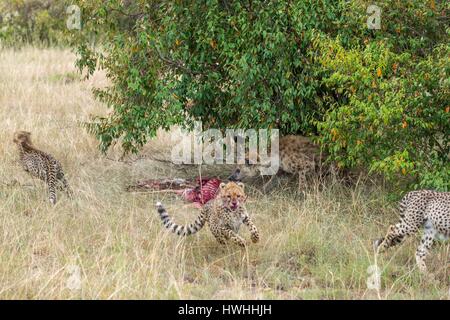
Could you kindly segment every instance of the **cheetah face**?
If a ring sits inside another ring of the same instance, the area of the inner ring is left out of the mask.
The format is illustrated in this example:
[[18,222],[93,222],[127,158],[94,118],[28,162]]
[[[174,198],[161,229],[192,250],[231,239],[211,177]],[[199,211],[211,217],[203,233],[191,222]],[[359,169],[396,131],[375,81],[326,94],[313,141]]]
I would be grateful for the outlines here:
[[230,182],[226,183],[220,183],[220,197],[224,206],[225,207],[230,209],[234,211],[242,206],[246,199],[244,191],[244,184],[240,182]]
[[19,131],[14,133],[13,142],[17,144],[21,144],[26,143],[30,144],[31,142],[31,133],[26,131]]
[[245,165],[241,165],[239,168],[241,171],[243,175],[243,176],[252,178],[260,175],[259,165],[246,164]]

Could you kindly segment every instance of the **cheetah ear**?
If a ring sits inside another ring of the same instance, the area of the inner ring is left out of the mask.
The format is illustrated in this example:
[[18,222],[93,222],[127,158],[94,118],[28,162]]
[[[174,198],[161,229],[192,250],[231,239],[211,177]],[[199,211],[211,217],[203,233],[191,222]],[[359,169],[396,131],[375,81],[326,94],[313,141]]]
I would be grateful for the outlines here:
[[237,182],[237,185],[243,189],[244,189],[244,183],[240,182]]
[[221,184],[220,182],[219,188],[222,189],[224,188],[226,184],[223,182]]

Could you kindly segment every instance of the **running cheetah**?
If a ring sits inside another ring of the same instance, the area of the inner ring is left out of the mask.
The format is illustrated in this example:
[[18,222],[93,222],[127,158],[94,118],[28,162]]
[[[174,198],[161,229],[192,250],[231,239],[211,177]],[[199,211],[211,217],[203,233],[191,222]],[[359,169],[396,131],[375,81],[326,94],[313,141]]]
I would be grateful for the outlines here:
[[424,233],[415,255],[416,261],[420,271],[427,274],[425,259],[435,239],[448,239],[450,236],[450,192],[440,192],[428,190],[419,190],[407,193],[400,202],[399,206],[400,216],[400,222],[389,227],[387,234],[384,238],[376,240],[374,244],[377,249],[377,253],[390,247],[401,243],[406,237],[415,233],[421,228],[424,227]]
[[255,243],[259,241],[260,235],[245,209],[244,204],[246,197],[244,190],[244,185],[240,182],[230,182],[226,183],[221,183],[216,198],[208,202],[202,209],[200,214],[194,222],[188,225],[179,225],[174,222],[167,212],[163,205],[159,202],[156,204],[159,215],[165,227],[174,233],[181,236],[185,236],[197,233],[204,226],[205,222],[209,222],[209,227],[212,233],[218,242],[223,245],[229,240],[242,247],[246,247],[246,242],[238,233],[241,224],[245,224],[249,228],[251,235],[251,240]]
[[31,132],[19,131],[14,134],[13,142],[18,146],[20,161],[24,170],[34,177],[36,177],[46,182],[49,189],[49,199],[52,204],[56,204],[56,188],[63,190],[69,195],[73,194],[64,175],[61,164],[55,158],[48,154],[35,148],[31,141]]

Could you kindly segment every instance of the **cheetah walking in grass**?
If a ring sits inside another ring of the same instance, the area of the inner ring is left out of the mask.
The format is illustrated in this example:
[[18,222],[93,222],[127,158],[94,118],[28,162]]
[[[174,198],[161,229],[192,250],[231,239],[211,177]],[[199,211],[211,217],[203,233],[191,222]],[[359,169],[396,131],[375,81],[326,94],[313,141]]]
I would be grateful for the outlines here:
[[34,147],[31,140],[31,133],[24,131],[15,132],[13,141],[18,146],[20,162],[24,170],[29,173],[33,177],[35,177],[45,181],[48,186],[49,192],[49,199],[52,204],[56,204],[56,189],[64,190],[68,195],[72,195],[72,192],[66,179],[60,162],[50,155]]
[[448,239],[450,236],[450,192],[440,192],[428,190],[420,190],[407,193],[400,202],[399,206],[400,210],[400,222],[389,227],[387,234],[384,238],[376,240],[374,244],[377,250],[377,253],[395,245],[399,244],[408,236],[418,232],[420,228],[425,229],[419,246],[416,251],[415,257],[419,270],[424,273],[427,273],[425,261],[435,239]]

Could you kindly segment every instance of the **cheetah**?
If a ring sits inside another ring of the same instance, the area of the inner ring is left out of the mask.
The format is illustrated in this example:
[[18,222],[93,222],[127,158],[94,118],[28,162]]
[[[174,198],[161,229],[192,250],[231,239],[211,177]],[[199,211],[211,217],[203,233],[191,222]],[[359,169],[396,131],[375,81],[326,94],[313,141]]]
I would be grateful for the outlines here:
[[[325,159],[325,154],[321,152],[320,147],[315,144],[307,137],[296,135],[287,135],[279,138],[279,152],[278,152],[280,167],[278,173],[284,172],[289,174],[298,175],[299,190],[306,184],[307,177],[322,170]],[[259,159],[250,153],[246,157],[246,165],[241,167],[241,169],[244,175],[251,177],[258,175],[259,171],[258,169],[259,165],[251,164],[249,159]],[[273,175],[269,181],[263,187],[264,191],[273,182],[275,175]],[[264,163],[260,164],[264,166]]]
[[52,204],[56,204],[56,188],[63,190],[70,196],[73,194],[66,179],[60,162],[50,155],[34,147],[31,140],[31,133],[26,131],[19,131],[14,134],[13,142],[18,146],[20,162],[24,170],[30,174],[33,177],[39,178],[47,183],[49,191],[49,200]]
[[450,192],[440,192],[428,190],[419,190],[407,193],[400,202],[399,206],[400,216],[400,222],[390,226],[385,237],[375,241],[374,245],[378,253],[388,248],[401,243],[406,237],[415,233],[421,228],[425,229],[422,237],[421,242],[416,251],[415,257],[419,270],[423,273],[427,273],[425,259],[435,239],[449,240],[450,234]]
[[250,229],[252,243],[259,242],[260,236],[258,230],[250,218],[244,206],[245,201],[247,197],[244,192],[244,184],[240,182],[229,182],[227,183],[221,183],[216,198],[205,204],[196,220],[188,225],[179,225],[174,222],[164,207],[159,201],[156,205],[157,211],[165,227],[180,236],[187,236],[197,233],[208,221],[210,230],[218,242],[223,245],[226,244],[226,240],[230,240],[234,243],[242,247],[246,247],[246,242],[238,233],[239,229],[242,224],[246,225]]

